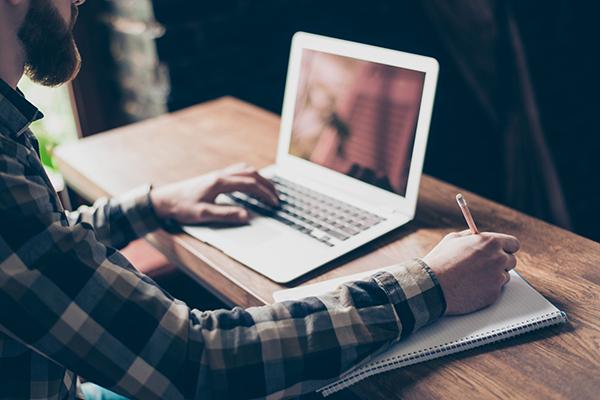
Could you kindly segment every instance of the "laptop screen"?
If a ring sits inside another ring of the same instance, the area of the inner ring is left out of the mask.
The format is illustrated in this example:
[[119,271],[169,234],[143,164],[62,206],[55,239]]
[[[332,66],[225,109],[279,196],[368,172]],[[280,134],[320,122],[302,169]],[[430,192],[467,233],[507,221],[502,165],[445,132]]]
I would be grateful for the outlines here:
[[425,77],[423,72],[311,50],[303,49],[289,153],[293,155],[405,197],[418,116]]

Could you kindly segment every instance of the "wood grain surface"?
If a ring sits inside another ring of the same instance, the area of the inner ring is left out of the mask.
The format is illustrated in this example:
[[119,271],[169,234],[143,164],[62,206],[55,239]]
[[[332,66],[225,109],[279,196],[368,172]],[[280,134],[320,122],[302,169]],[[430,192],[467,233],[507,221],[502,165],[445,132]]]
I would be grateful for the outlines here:
[[[535,219],[428,176],[422,177],[416,220],[311,273],[285,287],[319,281],[391,264],[409,258],[423,255],[448,232],[467,228],[454,199],[457,192],[465,193],[480,230],[505,232],[517,236],[522,242],[517,269],[539,292],[568,314],[569,324],[532,333],[503,342],[375,376],[354,386],[335,398],[384,399],[416,399],[437,398],[454,399],[507,398],[552,399],[600,399],[600,244]],[[273,114],[233,98],[223,98],[171,114],[115,130],[60,147],[56,153],[57,162],[68,183],[89,200],[106,195],[118,195],[140,184],[151,183],[158,185],[194,176],[243,161],[262,168],[274,161],[280,119]],[[185,234],[172,235],[158,230],[146,238],[170,259],[229,304],[248,307],[272,302],[272,293],[284,287],[250,270],[217,250]]]

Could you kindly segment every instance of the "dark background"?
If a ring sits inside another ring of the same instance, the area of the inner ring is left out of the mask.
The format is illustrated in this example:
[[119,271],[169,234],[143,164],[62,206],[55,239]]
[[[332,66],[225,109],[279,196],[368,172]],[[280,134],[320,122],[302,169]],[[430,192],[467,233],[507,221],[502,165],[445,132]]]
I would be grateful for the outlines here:
[[90,134],[229,94],[278,113],[281,109],[291,36],[300,30],[431,56],[440,62],[440,75],[425,165],[425,172],[593,239],[600,242],[600,191],[598,187],[600,170],[599,81],[598,11],[592,2],[550,1],[455,1],[451,2],[380,0],[363,1],[257,0],[185,1],[179,0],[105,0],[85,3],[76,32],[84,60],[82,72],[74,86],[84,135]]

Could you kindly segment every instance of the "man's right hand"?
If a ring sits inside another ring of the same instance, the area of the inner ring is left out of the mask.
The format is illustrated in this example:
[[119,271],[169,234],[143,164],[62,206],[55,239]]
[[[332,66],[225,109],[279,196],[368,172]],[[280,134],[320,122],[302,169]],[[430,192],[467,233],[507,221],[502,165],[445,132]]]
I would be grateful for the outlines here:
[[215,204],[215,200],[219,194],[228,193],[239,191],[255,197],[272,206],[276,206],[279,202],[276,191],[272,183],[260,175],[256,169],[244,164],[238,164],[225,169],[179,182],[159,187],[151,191],[150,196],[155,212],[160,219],[170,219],[182,224],[199,224],[213,222],[236,224],[242,224],[248,222],[250,215],[245,209],[235,205],[227,205]]
[[508,271],[516,267],[516,258],[514,254],[519,250],[520,244],[516,237],[498,233],[488,233],[472,234],[467,230],[461,232],[447,234],[423,259],[433,271],[437,277],[443,292],[447,305],[446,315],[465,314],[481,309],[491,304],[500,296],[502,287],[509,281],[510,277]]

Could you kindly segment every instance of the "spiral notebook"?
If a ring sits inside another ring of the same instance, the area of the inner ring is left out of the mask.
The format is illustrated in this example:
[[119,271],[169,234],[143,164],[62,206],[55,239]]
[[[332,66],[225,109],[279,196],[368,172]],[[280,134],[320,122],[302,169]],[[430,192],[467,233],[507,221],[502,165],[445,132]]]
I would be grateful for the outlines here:
[[[504,288],[501,298],[491,306],[470,315],[446,317],[420,330],[405,340],[393,345],[385,351],[360,363],[342,375],[339,380],[319,389],[325,397],[375,374],[437,358],[505,339],[545,327],[566,322],[566,314],[555,307],[531,286],[516,271],[511,271],[511,280]],[[379,271],[375,270],[300,287],[275,292],[273,297],[277,301],[292,300],[321,294],[333,290],[342,283],[363,278]]]

